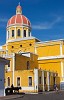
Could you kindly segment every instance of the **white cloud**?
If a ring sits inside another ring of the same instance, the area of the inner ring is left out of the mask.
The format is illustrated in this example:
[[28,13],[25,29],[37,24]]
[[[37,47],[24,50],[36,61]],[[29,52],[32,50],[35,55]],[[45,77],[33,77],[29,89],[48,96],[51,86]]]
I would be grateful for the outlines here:
[[0,18],[0,23],[3,22],[7,22],[8,19],[6,18]]
[[2,46],[0,46],[0,49],[2,49]]
[[62,18],[63,17],[57,17],[57,19],[56,19],[51,22],[47,22],[43,23],[43,22],[38,24],[32,25],[32,28],[35,29],[41,29],[39,30],[44,29],[49,29],[53,28],[53,26],[57,23],[61,22]]
[[2,28],[6,27],[6,24],[8,20],[8,18],[6,18],[0,17],[0,28]]

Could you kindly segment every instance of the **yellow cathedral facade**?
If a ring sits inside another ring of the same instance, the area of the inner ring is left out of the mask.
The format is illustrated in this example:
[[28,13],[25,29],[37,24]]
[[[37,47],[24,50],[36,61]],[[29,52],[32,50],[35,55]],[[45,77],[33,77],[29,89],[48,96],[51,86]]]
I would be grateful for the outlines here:
[[62,39],[58,40],[46,41],[43,42],[36,38],[31,35],[31,24],[28,18],[23,15],[22,12],[22,8],[19,4],[16,8],[16,15],[13,16],[8,20],[6,30],[6,42],[3,46],[2,44],[2,49],[0,51],[0,56],[5,58],[9,60],[10,60],[10,64],[6,65],[5,68],[5,88],[8,87],[9,87],[13,84],[15,86],[21,86],[21,88],[22,88],[20,92],[32,92],[45,91],[49,91],[54,89],[54,84],[58,84],[57,85],[59,89],[64,89],[64,40]]

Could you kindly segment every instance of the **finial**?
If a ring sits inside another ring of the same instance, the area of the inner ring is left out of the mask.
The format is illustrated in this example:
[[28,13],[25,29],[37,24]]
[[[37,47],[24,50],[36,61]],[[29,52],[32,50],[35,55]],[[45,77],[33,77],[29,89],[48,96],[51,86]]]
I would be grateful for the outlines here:
[[22,9],[20,5],[20,2],[19,2],[17,7],[16,8],[16,14],[22,14]]
[[19,4],[20,6],[20,1]]

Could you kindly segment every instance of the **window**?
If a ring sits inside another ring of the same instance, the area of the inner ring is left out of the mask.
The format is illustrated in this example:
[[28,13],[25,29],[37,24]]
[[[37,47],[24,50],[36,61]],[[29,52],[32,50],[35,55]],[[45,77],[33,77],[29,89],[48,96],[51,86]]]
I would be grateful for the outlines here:
[[19,46],[22,47],[22,45]]
[[39,84],[41,84],[41,77],[39,77]]
[[28,60],[27,62],[27,70],[28,70],[30,65]]
[[10,86],[10,77],[8,77],[8,86]]
[[29,86],[32,86],[32,77],[29,77]]
[[53,82],[55,85],[56,81],[55,77],[53,77],[53,78]]
[[30,30],[28,33],[28,36],[30,36]]
[[14,30],[12,30],[12,37],[14,37]]
[[26,30],[24,30],[24,37],[26,37]]
[[18,36],[20,36],[20,29],[18,29]]
[[17,86],[20,86],[20,77],[17,77]]
[[11,47],[14,48],[14,46]]
[[8,32],[8,40],[9,38],[9,30]]
[[28,44],[31,46],[32,46],[32,44]]
[[46,77],[44,77],[44,84],[46,84]]

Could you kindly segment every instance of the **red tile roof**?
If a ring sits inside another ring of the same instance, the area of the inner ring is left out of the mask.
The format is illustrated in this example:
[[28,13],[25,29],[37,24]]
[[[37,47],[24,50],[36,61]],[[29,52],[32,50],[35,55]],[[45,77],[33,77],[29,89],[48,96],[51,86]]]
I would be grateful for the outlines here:
[[[11,25],[16,25],[17,24],[22,25],[26,25],[30,26],[31,25],[29,20],[23,15],[19,14],[15,15],[9,19],[8,24],[7,22],[7,27]],[[21,6],[20,5],[20,7],[21,7]]]

